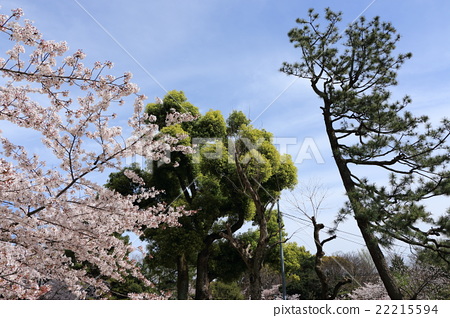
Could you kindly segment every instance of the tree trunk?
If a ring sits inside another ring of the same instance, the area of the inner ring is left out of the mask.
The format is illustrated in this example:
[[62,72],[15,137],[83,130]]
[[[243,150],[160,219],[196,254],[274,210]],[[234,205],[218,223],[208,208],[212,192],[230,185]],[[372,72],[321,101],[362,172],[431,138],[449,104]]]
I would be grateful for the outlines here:
[[188,266],[185,254],[182,254],[177,257],[177,273],[178,271],[177,280],[177,298],[180,300],[188,300],[189,279]]
[[[248,195],[252,200],[255,206],[255,216],[254,220],[259,228],[259,236],[257,244],[254,250],[251,252],[236,240],[232,236],[231,228],[228,228],[228,233],[222,233],[222,236],[228,239],[232,246],[236,248],[247,267],[249,273],[250,283],[250,298],[253,300],[257,300],[261,299],[262,288],[261,279],[261,268],[268,249],[269,237],[267,223],[266,208],[258,192],[260,185],[256,186],[251,183],[246,173],[240,164],[237,151],[235,151],[235,162],[237,174],[243,186],[242,192]],[[272,207],[276,203],[272,202]]]
[[265,257],[267,253],[269,237],[267,225],[267,220],[265,214],[265,210],[261,204],[256,204],[257,208],[257,215],[259,227],[259,234],[258,243],[253,253],[253,255],[247,264],[249,264],[250,286],[250,298],[253,300],[260,300],[262,295],[261,270]]
[[261,300],[262,293],[261,272],[261,266],[257,262],[251,261],[252,265],[249,269],[249,280],[250,286],[249,291],[250,299],[253,300]]
[[196,289],[195,300],[202,300],[211,299],[210,285],[209,264],[209,259],[211,251],[211,247],[213,243],[217,240],[223,238],[228,232],[231,241],[233,233],[241,228],[244,222],[245,218],[245,214],[242,210],[238,214],[238,219],[232,226],[221,232],[217,233],[212,233],[207,236],[204,240],[204,247],[198,255],[197,260],[197,268]]
[[334,129],[330,111],[331,103],[325,99],[325,105],[323,108],[323,113],[327,134],[335,161],[348,196],[351,205],[354,212],[354,217],[360,230],[368,250],[377,269],[379,275],[391,299],[396,300],[402,300],[403,296],[389,269],[387,262],[381,249],[377,238],[373,232],[368,221],[365,216],[365,209],[353,195],[356,191],[356,186],[352,178],[352,175],[345,160],[342,156],[337,138]]
[[347,284],[351,283],[352,279],[344,278],[340,281],[334,286],[333,290],[330,288],[328,279],[323,269],[323,258],[325,254],[323,247],[325,243],[330,241],[336,239],[336,235],[331,236],[323,241],[320,240],[320,231],[324,228],[323,224],[317,222],[314,216],[312,216],[311,220],[313,224],[313,235],[316,247],[315,262],[315,271],[318,277],[321,284],[321,292],[320,299],[325,300],[334,300],[337,296],[341,287]]
[[315,260],[315,264],[314,268],[320,282],[321,286],[321,300],[327,300],[328,298],[329,287],[328,280],[325,274],[322,269],[322,259],[325,254],[323,250],[323,246],[320,240],[320,231],[324,228],[323,224],[318,224],[314,216],[311,219],[313,226],[313,235],[316,248]]
[[238,240],[233,237],[230,227],[228,227],[227,233],[223,232],[221,233],[221,237],[227,239],[230,243],[239,253],[246,266],[249,277],[249,295],[251,300],[260,300],[262,292],[261,273],[262,265],[267,252],[267,245],[269,238],[267,227],[267,220],[264,218],[259,221],[260,229],[260,234],[257,245],[253,251],[251,251]]
[[206,300],[211,299],[210,289],[209,270],[208,266],[209,262],[210,252],[210,245],[206,245],[199,253],[197,259],[197,272],[196,285],[196,289],[195,300]]
[[373,233],[370,228],[370,224],[366,221],[356,218],[358,226],[361,232],[367,247],[374,263],[377,269],[379,275],[391,299],[396,300],[402,300],[403,296],[389,268],[383,253],[379,247],[378,240]]

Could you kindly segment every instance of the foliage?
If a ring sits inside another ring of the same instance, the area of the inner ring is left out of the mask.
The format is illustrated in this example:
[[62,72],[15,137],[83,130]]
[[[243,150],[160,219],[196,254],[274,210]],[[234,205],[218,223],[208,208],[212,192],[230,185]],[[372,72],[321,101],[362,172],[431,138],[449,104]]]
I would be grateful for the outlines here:
[[[196,298],[209,298],[208,280],[224,276],[224,280],[229,275],[239,275],[238,267],[224,271],[216,262],[226,261],[226,255],[216,254],[218,248],[223,251],[223,244],[214,242],[220,238],[219,232],[224,230],[226,219],[237,230],[251,213],[247,199],[229,186],[228,180],[235,178],[235,168],[228,162],[227,135],[226,123],[220,111],[209,110],[205,115],[200,115],[197,108],[188,102],[182,91],[171,91],[160,102],[147,105],[147,110],[164,114],[173,107],[182,111],[192,111],[198,118],[188,125],[183,123],[167,127],[161,120],[157,139],[168,135],[175,138],[184,137],[182,142],[184,146],[193,146],[198,152],[194,154],[172,153],[170,162],[154,163],[150,166],[151,176],[147,181],[147,187],[154,186],[165,191],[156,198],[176,206],[183,205],[198,212],[194,216],[179,219],[182,228],[163,230],[146,230],[144,239],[149,242],[148,249],[154,256],[155,269],[162,266],[177,272],[179,286],[183,285],[183,291],[178,289],[178,297],[187,297],[188,267],[195,264],[197,268],[197,281]],[[186,259],[188,265],[182,270],[176,265],[180,258]],[[216,162],[222,162],[219,167]],[[147,173],[141,170],[141,174]]]
[[[266,206],[281,194],[281,190],[292,186],[296,181],[296,169],[289,156],[280,156],[272,142],[272,134],[262,130],[258,130],[249,125],[249,121],[242,112],[233,112],[226,122],[219,111],[210,110],[204,115],[197,115],[197,119],[188,126],[172,125],[170,131],[165,127],[160,128],[160,136],[167,135],[178,137],[184,133],[188,136],[182,140],[190,142],[197,151],[195,155],[173,154],[177,165],[171,163],[152,165],[153,176],[149,179],[149,184],[173,194],[164,198],[170,200],[174,206],[182,204],[198,212],[194,216],[179,219],[183,228],[165,230],[160,233],[156,230],[146,231],[146,239],[153,254],[168,255],[156,258],[166,261],[165,267],[175,262],[181,252],[190,264],[194,263],[197,254],[197,277],[196,298],[209,298],[208,281],[217,278],[227,282],[232,277],[238,278],[242,271],[242,260],[234,261],[232,268],[223,267],[223,263],[228,261],[228,257],[235,258],[237,254],[226,249],[221,238],[229,237],[243,225],[246,220],[251,220],[259,228],[259,224],[255,203],[246,191],[240,187],[242,175],[238,171],[236,160],[245,166],[245,174],[259,188],[258,193]],[[166,112],[166,100],[174,101],[190,110],[194,108],[187,100],[182,92],[170,91],[160,103],[148,104],[147,110]],[[244,246],[258,245],[257,238],[260,233],[260,229],[239,235],[236,239]],[[269,230],[273,234],[279,233],[275,212],[268,209],[264,218],[272,219]],[[276,239],[257,247],[267,249],[275,243]],[[217,254],[218,249],[225,254]]]
[[222,114],[219,110],[211,110],[211,109],[207,112],[196,121],[195,122],[194,129],[192,129],[190,134],[192,138],[217,138],[221,139],[226,138],[227,134],[227,129],[225,121]]
[[310,252],[306,250],[304,246],[300,246],[295,242],[288,242],[285,244],[283,244],[284,255],[285,267],[285,271],[288,279],[294,280],[301,279],[302,274],[306,272],[311,266],[311,258],[312,256]]
[[295,242],[284,244],[285,267],[287,284],[286,291],[288,295],[297,295],[299,299],[319,299],[320,291],[320,283],[314,270],[314,256],[302,246],[298,246]]
[[[199,115],[199,111],[197,107],[193,106],[190,102],[188,102],[184,92],[180,91],[172,90],[167,93],[161,102],[150,103],[146,105],[145,112],[156,116],[154,123],[161,129],[164,127],[169,126],[168,118],[173,114],[194,116],[194,117]],[[184,131],[189,131],[193,124],[192,122],[183,122],[181,124]]]
[[223,283],[230,284],[239,280],[245,272],[246,268],[245,264],[236,250],[230,246],[230,245],[227,241],[222,239],[215,242],[213,245],[210,258],[209,269],[209,277],[213,279],[217,279]]
[[[230,179],[231,185],[239,192],[250,199],[255,210],[252,220],[258,229],[254,244],[248,244],[242,238],[236,237],[228,227],[226,232],[221,233],[239,253],[247,267],[250,279],[250,299],[261,299],[261,269],[269,251],[275,245],[271,239],[276,237],[280,229],[273,230],[270,220],[277,216],[273,208],[283,189],[292,188],[296,183],[297,171],[292,161],[288,157],[282,158],[276,148],[272,143],[272,134],[264,130],[255,129],[252,125],[241,125],[237,132],[228,140],[231,156],[227,159],[234,165],[236,176],[234,180]],[[241,121],[244,117],[240,114],[230,118]]]
[[239,286],[236,282],[226,283],[220,281],[216,281],[211,284],[212,295],[212,299],[217,300],[243,300],[244,298]]
[[227,123],[227,131],[229,136],[234,136],[238,134],[241,127],[244,127],[250,124],[251,122],[245,115],[242,111],[233,111],[229,116],[226,123]]

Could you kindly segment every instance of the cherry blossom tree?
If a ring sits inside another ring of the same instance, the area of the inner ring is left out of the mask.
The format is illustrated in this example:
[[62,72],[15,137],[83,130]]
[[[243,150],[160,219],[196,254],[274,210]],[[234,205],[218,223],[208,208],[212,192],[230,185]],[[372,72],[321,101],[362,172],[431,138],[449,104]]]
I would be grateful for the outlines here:
[[369,282],[360,287],[355,290],[349,295],[348,294],[349,299],[354,300],[389,300],[390,298],[386,290],[381,281],[380,281],[376,283],[371,283]]
[[[156,118],[143,112],[145,96],[138,94],[139,87],[131,82],[131,72],[119,77],[103,74],[114,64],[95,62],[91,68],[84,65],[85,54],[80,49],[69,56],[67,43],[45,40],[33,23],[22,18],[23,10],[17,9],[10,14],[0,14],[0,47],[10,47],[0,59],[0,127],[7,127],[8,131],[0,131],[0,299],[35,299],[50,291],[56,280],[80,298],[86,297],[86,288],[94,288],[100,295],[109,290],[101,276],[120,280],[130,274],[145,281],[134,262],[127,257],[132,248],[116,235],[130,230],[140,235],[143,227],[176,226],[178,217],[192,212],[172,208],[162,203],[141,211],[133,202],[154,196],[159,192],[154,189],[125,197],[93,181],[93,175],[106,169],[120,169],[124,160],[135,153],[149,159],[170,161],[168,155],[172,151],[190,152],[187,147],[175,146],[177,139],[172,137],[154,139],[159,129],[154,122]],[[111,125],[117,116],[113,110],[129,100],[134,100],[134,109],[128,121],[129,137],[125,137],[121,127]],[[27,148],[14,142],[4,134],[18,131],[32,131],[35,136],[41,137],[42,145]],[[74,256],[77,262],[88,262],[101,274],[94,278],[84,270],[74,267]],[[190,120],[189,115],[173,113],[166,120],[177,122]],[[135,182],[143,182],[131,170],[125,174]],[[43,157],[52,161],[51,165],[43,161]],[[139,299],[151,295],[134,295]]]

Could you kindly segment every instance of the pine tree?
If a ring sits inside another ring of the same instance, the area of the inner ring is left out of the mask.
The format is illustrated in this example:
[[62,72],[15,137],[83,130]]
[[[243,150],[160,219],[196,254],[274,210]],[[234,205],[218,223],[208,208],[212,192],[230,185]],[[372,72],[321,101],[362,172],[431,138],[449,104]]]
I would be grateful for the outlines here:
[[[402,299],[402,295],[389,269],[381,248],[385,244],[390,244],[394,238],[416,245],[420,245],[431,249],[445,258],[445,243],[436,240],[434,236],[449,233],[445,226],[448,215],[435,222],[420,200],[449,193],[449,173],[447,169],[449,148],[447,142],[450,132],[450,122],[444,118],[439,128],[433,128],[426,116],[415,116],[405,109],[412,100],[407,96],[400,101],[391,102],[391,93],[388,88],[397,84],[397,71],[413,55],[409,53],[395,55],[396,44],[400,38],[393,26],[377,17],[368,22],[363,16],[348,26],[341,34],[337,28],[343,14],[326,9],[325,16],[328,25],[323,29],[319,22],[319,15],[311,9],[307,20],[298,18],[299,27],[292,29],[288,34],[291,42],[301,50],[301,63],[284,63],[281,72],[310,80],[312,89],[322,101],[322,111],[326,132],[337,167],[348,197],[348,202],[341,212],[339,218],[352,214],[355,219],[389,295],[393,299]],[[388,172],[385,185],[378,185],[357,174],[355,166],[362,166]],[[422,230],[416,225],[420,221],[429,224],[429,230]]]

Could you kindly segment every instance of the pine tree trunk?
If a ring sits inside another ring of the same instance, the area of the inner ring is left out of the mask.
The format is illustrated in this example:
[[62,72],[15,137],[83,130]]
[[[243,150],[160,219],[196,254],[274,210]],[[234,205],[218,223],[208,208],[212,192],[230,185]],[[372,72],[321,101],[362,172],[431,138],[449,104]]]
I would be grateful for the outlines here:
[[383,253],[379,247],[378,240],[370,229],[370,225],[367,221],[357,219],[357,223],[365,242],[370,254],[379,274],[382,281],[388,293],[389,297],[393,300],[402,300],[403,296],[389,268]]
[[327,134],[336,164],[345,188],[351,205],[354,212],[354,217],[361,232],[363,238],[381,279],[391,299],[396,300],[402,300],[403,296],[389,269],[387,262],[383,253],[380,248],[378,240],[371,229],[369,221],[365,217],[365,209],[358,200],[354,198],[352,194],[356,192],[356,186],[354,182],[350,171],[345,160],[341,154],[339,144],[333,127],[333,123],[330,112],[331,104],[329,101],[325,100],[325,106],[323,109],[323,113]]

